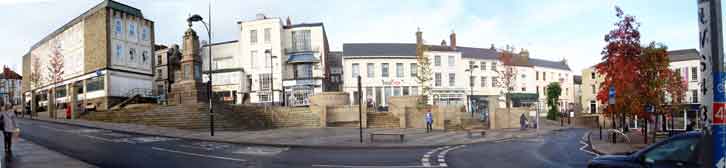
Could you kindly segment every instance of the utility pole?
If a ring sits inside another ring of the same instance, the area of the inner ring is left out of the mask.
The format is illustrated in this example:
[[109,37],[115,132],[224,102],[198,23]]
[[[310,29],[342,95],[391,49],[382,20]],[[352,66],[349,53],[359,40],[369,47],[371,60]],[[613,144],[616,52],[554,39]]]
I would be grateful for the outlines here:
[[362,117],[362,105],[363,107],[362,100],[362,91],[361,76],[359,75],[357,76],[358,88],[358,96],[357,94],[359,109],[359,140],[362,145],[363,141],[363,133],[362,122],[363,124]]

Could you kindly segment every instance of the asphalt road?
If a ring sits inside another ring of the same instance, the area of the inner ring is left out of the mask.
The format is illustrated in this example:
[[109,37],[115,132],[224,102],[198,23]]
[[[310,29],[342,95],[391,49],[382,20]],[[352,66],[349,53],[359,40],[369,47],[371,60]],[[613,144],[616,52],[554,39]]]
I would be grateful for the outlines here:
[[517,139],[505,141],[475,144],[449,153],[447,159],[450,167],[494,167],[498,168],[519,167],[567,168],[568,167],[587,167],[587,161],[595,156],[580,150],[583,145],[580,141],[587,130],[583,129],[568,129],[561,131],[556,131],[553,133],[534,138]]
[[[502,142],[492,142],[463,146],[454,146],[434,148],[380,149],[332,149],[310,148],[290,148],[246,145],[200,141],[120,132],[101,129],[21,119],[19,125],[23,131],[21,137],[48,148],[100,167],[132,167],[137,168],[156,167],[213,167],[217,168],[234,167],[345,167],[353,168],[364,167],[386,168],[391,167],[420,167],[446,165],[453,167],[580,167],[591,157],[586,153],[578,150],[582,146],[578,142],[585,130],[569,130],[542,137]],[[571,155],[563,158],[573,160],[564,163],[560,158],[564,155]]]

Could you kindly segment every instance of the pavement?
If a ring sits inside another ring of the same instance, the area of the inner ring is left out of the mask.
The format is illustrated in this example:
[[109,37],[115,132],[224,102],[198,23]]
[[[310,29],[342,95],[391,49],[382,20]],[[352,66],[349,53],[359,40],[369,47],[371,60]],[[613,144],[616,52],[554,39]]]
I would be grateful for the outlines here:
[[[630,140],[624,142],[620,139],[618,139],[617,143],[613,144],[612,140],[607,131],[607,129],[603,129],[602,136],[601,140],[599,129],[592,129],[590,135],[592,151],[599,154],[604,155],[621,154],[630,152],[638,150],[652,144],[652,136],[649,136],[649,143],[644,143],[644,137],[640,131],[634,130],[629,131],[627,134]],[[668,137],[660,137],[655,141],[659,142],[663,140]]]
[[[132,167],[136,168],[155,167],[270,167],[274,168],[299,167],[319,168],[324,167],[346,167],[350,168],[369,167],[381,168],[420,167],[580,167],[591,157],[580,149],[577,141],[581,140],[583,129],[562,129],[541,134],[462,145],[450,145],[435,147],[380,148],[315,148],[300,146],[285,147],[236,143],[231,143],[126,132],[122,131],[39,120],[19,119],[19,126],[24,132],[21,137],[50,149],[87,162],[99,167]],[[571,162],[563,162],[557,158],[566,152]]]
[[11,168],[36,168],[59,167],[87,168],[95,168],[96,166],[87,163],[77,159],[70,157],[61,153],[53,151],[49,149],[34,143],[21,138],[12,146],[13,150],[13,158],[8,167]]
[[[525,137],[534,136],[563,128],[556,124],[542,124],[541,130],[531,129],[523,131],[516,129],[498,129],[488,130],[485,137],[476,136],[472,138],[468,137],[466,131],[436,131],[427,134],[424,129],[403,129],[369,128],[363,130],[363,143],[360,143],[360,134],[358,128],[283,128],[254,131],[215,131],[215,136],[210,136],[209,130],[189,130],[143,125],[139,124],[115,123],[81,120],[51,119],[41,116],[35,118],[42,121],[104,129],[128,133],[151,135],[226,143],[288,147],[347,148],[397,148],[450,146]],[[376,141],[372,142],[368,133],[401,133],[405,135],[403,144],[395,136],[376,136]]]

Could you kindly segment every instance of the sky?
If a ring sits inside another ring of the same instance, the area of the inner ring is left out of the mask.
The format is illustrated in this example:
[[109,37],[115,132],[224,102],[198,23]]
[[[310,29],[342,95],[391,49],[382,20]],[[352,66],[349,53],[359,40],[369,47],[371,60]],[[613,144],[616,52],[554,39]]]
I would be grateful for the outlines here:
[[[698,48],[697,2],[693,0],[661,0],[657,1],[643,0],[636,1],[616,0],[455,0],[440,1],[436,0],[313,0],[307,1],[287,0],[211,0],[211,14],[213,43],[239,39],[239,32],[236,21],[253,20],[256,13],[263,13],[269,17],[291,18],[293,23],[310,22],[323,22],[331,49],[335,51],[342,50],[342,44],[367,42],[384,43],[415,43],[415,32],[419,27],[427,43],[438,44],[443,40],[449,41],[448,37],[451,32],[457,33],[457,46],[488,48],[493,44],[500,49],[508,45],[529,50],[531,57],[560,61],[564,58],[576,74],[600,61],[602,49],[605,45],[604,37],[617,20],[614,7],[619,6],[628,14],[633,15],[640,24],[641,42],[644,45],[652,41],[663,43],[671,49]],[[32,45],[50,33],[97,4],[103,0],[0,0],[0,18],[4,24],[0,28],[0,37],[5,38],[0,43],[0,64],[19,70],[22,66],[22,57]],[[187,27],[186,18],[191,14],[200,14],[207,20],[209,0],[117,0],[117,1],[140,9],[146,18],[155,22],[155,39],[157,44],[181,43],[183,33]],[[204,28],[196,25],[195,30],[202,32]],[[205,33],[199,33],[202,40],[207,39]]]

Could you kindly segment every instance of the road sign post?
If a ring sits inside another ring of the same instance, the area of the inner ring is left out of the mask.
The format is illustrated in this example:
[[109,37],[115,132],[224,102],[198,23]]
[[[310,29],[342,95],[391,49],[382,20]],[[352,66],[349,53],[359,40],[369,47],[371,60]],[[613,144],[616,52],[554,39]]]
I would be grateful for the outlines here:
[[724,103],[726,103],[724,88],[724,83],[723,54],[723,45],[721,14],[721,0],[698,0],[698,14],[700,61],[701,71],[700,87],[701,95],[703,99],[700,109],[700,114],[705,134],[704,141],[706,145],[702,145],[703,158],[702,163],[710,167],[726,167],[726,152],[723,147],[726,147],[726,122],[724,119]]

